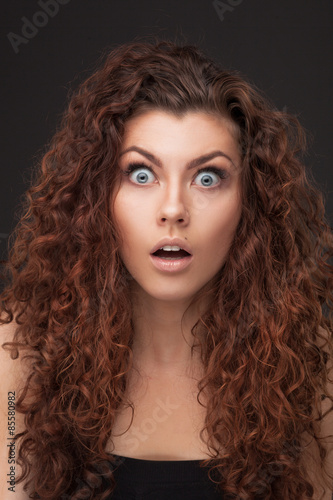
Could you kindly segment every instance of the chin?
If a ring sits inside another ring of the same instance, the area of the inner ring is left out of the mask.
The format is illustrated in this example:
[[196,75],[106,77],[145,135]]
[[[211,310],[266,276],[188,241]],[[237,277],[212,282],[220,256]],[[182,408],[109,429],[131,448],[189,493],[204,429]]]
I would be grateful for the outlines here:
[[166,302],[187,302],[191,300],[194,295],[190,294],[189,294],[187,290],[185,294],[184,291],[166,291],[164,292],[160,290],[161,291],[154,293],[155,292],[148,293],[150,292],[146,292],[151,298],[157,301]]
[[188,303],[195,297],[205,284],[190,288],[187,283],[179,284],[174,286],[173,287],[171,283],[167,284],[159,284],[159,286],[157,281],[156,285],[152,287],[143,287],[139,285],[139,287],[143,292],[147,296],[154,300],[164,302],[184,303]]

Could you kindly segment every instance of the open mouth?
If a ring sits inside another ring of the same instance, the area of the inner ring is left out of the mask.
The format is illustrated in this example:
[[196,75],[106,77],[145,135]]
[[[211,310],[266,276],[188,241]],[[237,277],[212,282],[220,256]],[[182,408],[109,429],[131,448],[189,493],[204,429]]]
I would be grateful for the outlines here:
[[191,264],[193,260],[193,255],[186,250],[179,246],[174,244],[173,245],[167,244],[164,245],[162,246],[150,254],[153,266],[161,272],[166,273],[175,273],[182,272],[189,268],[191,268]]
[[159,249],[152,254],[153,255],[160,258],[167,260],[177,260],[185,258],[191,256],[188,252],[178,247],[177,249],[174,247],[170,247],[170,249],[166,247],[162,247],[164,248]]

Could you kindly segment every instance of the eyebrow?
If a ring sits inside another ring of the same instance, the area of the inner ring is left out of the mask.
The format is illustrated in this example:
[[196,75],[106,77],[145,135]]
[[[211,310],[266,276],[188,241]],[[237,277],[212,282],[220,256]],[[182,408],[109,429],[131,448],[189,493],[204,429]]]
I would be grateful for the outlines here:
[[[194,159],[187,163],[186,169],[192,169],[197,167],[213,159],[213,158],[221,156],[227,158],[231,163],[236,170],[236,166],[230,157],[225,153],[219,150],[217,150],[207,154]],[[162,168],[162,162],[155,156],[144,149],[140,147],[136,146],[131,146],[123,151],[120,155],[120,157],[126,153],[132,151],[137,152],[146,157],[150,162],[154,163],[158,167]]]

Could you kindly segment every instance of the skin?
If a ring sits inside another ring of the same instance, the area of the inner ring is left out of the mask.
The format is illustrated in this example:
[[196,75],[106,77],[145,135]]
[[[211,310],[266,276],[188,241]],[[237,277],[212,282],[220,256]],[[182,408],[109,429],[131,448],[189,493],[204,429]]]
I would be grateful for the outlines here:
[[[189,307],[193,298],[219,271],[225,259],[241,216],[240,167],[240,154],[235,130],[232,123],[221,117],[202,112],[187,112],[182,118],[160,110],[149,110],[131,119],[126,123],[119,164],[123,173],[120,185],[114,201],[114,215],[122,236],[121,256],[126,267],[134,279],[133,291],[133,316],[135,336],[133,348],[134,360],[146,370],[156,370],[166,372],[182,371],[192,363],[190,349],[193,342],[191,330],[200,312],[200,305]],[[187,268],[176,273],[169,273],[156,269],[149,258],[154,246],[164,237],[181,238],[191,246],[193,260]],[[218,155],[194,168],[186,168],[190,161],[219,150],[230,158]],[[140,168],[128,175],[124,174],[132,162],[143,163],[151,168],[152,172]],[[216,174],[208,172],[198,174],[199,169],[213,166],[222,170],[226,178],[220,179]],[[147,183],[139,183],[137,175],[146,173]],[[205,178],[211,186],[204,185],[201,178],[208,174]]]

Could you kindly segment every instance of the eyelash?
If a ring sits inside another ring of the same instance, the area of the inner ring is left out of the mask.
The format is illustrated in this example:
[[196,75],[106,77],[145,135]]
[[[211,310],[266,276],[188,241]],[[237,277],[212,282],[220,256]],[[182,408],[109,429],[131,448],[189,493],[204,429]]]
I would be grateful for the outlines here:
[[[210,166],[206,167],[204,167],[200,169],[196,172],[196,176],[203,172],[211,172],[215,174],[222,180],[223,180],[227,179],[228,175],[226,171],[216,167]],[[154,174],[154,172],[152,168],[144,163],[139,162],[137,163],[131,163],[129,164],[127,169],[122,173],[127,176],[128,176],[134,171],[140,168],[144,168],[148,170],[152,173]]]

